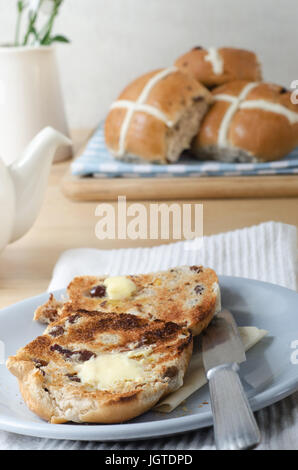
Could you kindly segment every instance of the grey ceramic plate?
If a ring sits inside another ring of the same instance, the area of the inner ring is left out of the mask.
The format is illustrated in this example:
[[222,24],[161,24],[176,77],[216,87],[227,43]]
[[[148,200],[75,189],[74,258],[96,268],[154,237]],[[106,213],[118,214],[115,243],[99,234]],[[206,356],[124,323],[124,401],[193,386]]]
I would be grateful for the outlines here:
[[[233,312],[239,326],[256,326],[269,331],[269,335],[248,352],[246,362],[241,365],[241,376],[253,409],[258,410],[283,398],[298,389],[298,365],[291,364],[291,343],[298,338],[298,293],[267,283],[222,276],[220,280],[223,304]],[[212,418],[207,385],[187,399],[187,410],[180,407],[168,415],[152,411],[126,424],[101,425],[51,424],[46,423],[30,412],[24,404],[19,393],[16,379],[7,370],[4,364],[0,364],[0,429],[27,435],[60,439],[112,441],[145,439],[181,433],[207,426],[212,424]],[[0,312],[0,340],[5,343],[5,356],[14,354],[17,349],[43,332],[43,326],[32,321],[32,315],[35,308],[47,299],[47,293],[5,308]],[[57,291],[58,296],[64,291]]]

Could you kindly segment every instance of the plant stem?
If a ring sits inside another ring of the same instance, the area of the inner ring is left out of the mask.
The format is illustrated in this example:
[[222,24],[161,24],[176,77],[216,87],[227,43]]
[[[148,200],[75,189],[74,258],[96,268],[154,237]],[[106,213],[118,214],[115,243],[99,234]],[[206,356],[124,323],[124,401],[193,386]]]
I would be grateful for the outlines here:
[[20,29],[21,19],[23,11],[23,4],[22,2],[18,2],[17,7],[18,11],[17,18],[15,34],[15,38],[14,45],[17,46],[19,45],[19,39]]
[[31,33],[38,15],[39,10],[43,0],[39,0],[39,3],[37,8],[34,14],[31,16],[28,27],[27,32],[24,39],[23,44],[23,45],[27,45],[28,39]]
[[54,21],[59,12],[59,9],[64,0],[51,0],[52,8],[47,20],[38,32],[36,24],[39,20],[39,14],[45,0],[36,0],[32,5],[29,2],[29,10],[27,28],[23,40],[19,38],[20,34],[21,17],[24,11],[28,7],[28,2],[24,0],[20,0],[17,2],[18,14],[15,35],[15,46],[23,45],[24,46],[28,45],[31,41],[32,35],[34,38],[33,44],[45,45],[49,45],[56,41],[63,42],[70,42],[64,35],[58,35],[54,37],[51,37]]
[[48,42],[50,38],[51,33],[53,26],[54,20],[58,13],[59,7],[62,2],[60,1],[62,0],[55,0],[55,1],[51,15],[48,22],[46,26],[46,31],[47,31],[43,38],[42,38],[40,43],[44,45],[46,45]]

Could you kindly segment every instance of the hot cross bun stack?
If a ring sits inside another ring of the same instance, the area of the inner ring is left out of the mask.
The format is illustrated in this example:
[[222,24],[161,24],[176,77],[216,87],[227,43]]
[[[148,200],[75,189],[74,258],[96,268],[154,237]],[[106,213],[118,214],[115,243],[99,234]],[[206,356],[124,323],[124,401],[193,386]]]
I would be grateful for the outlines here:
[[141,160],[154,163],[172,163],[177,161],[184,150],[190,149],[192,153],[200,159],[212,159],[229,162],[263,162],[281,159],[294,149],[298,144],[298,105],[291,102],[291,92],[281,86],[263,82],[260,64],[255,52],[230,47],[214,48],[196,47],[177,59],[174,66],[148,73],[138,78],[126,87],[111,107],[105,123],[105,139],[108,150],[117,158],[129,161]]

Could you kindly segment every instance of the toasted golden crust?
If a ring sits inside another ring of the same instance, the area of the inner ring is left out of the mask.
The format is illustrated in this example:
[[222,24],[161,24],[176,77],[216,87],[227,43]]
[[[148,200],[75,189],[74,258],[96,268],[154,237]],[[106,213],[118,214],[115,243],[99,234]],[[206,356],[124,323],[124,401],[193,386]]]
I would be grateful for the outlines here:
[[258,62],[256,54],[250,51],[233,48],[219,48],[217,51],[223,63],[223,69],[221,73],[215,73],[211,62],[206,60],[209,51],[200,47],[196,47],[191,50],[177,59],[175,65],[180,68],[183,72],[187,73],[194,77],[197,81],[208,87],[218,86],[234,80],[239,80],[258,81],[262,79],[260,65]]
[[43,323],[49,323],[58,319],[61,310],[63,306],[63,302],[61,301],[57,301],[54,297],[52,293],[51,293],[47,302],[46,302],[37,308],[34,313],[34,320]]
[[[22,395],[29,408],[40,417],[54,423],[62,423],[67,421],[112,423],[126,421],[148,410],[162,397],[181,386],[192,353],[192,335],[188,330],[173,323],[156,320],[151,321],[138,318],[132,315],[79,310],[50,324],[43,335],[38,337],[7,360],[7,368],[18,378]],[[130,352],[135,360],[142,360],[145,373],[144,382],[120,382],[112,389],[98,389],[81,382],[77,374],[77,366],[102,354],[126,353]]]
[[[239,107],[232,117],[228,129],[227,138],[228,144],[226,149],[239,149],[239,152],[245,152],[261,161],[277,160],[286,155],[298,145],[298,120],[292,122],[278,110],[274,112],[267,109],[262,109],[263,101],[269,104],[278,105],[298,116],[298,105],[291,102],[291,92],[278,85],[267,83],[259,83],[245,96],[245,102],[257,101],[255,108],[243,108]],[[215,101],[203,120],[201,128],[193,143],[193,150],[199,157],[210,149],[214,149],[218,146],[219,132],[225,115],[231,105],[227,100]],[[214,89],[212,93],[215,97],[219,95],[226,95],[237,97],[250,82],[244,81],[235,81]]]
[[[166,163],[169,157],[169,151],[170,139],[174,132],[178,132],[179,121],[185,114],[190,121],[199,105],[201,111],[196,118],[196,129],[189,138],[189,144],[199,125],[199,114],[204,115],[211,101],[211,96],[208,90],[191,77],[176,69],[156,82],[151,88],[142,103],[163,114],[167,121],[165,121],[143,110],[135,109],[124,132],[125,120],[129,114],[127,108],[117,107],[119,101],[137,102],[148,83],[164,70],[160,69],[146,74],[136,79],[124,89],[111,109],[105,122],[105,140],[108,148],[117,158],[131,158],[135,157],[150,161]],[[121,133],[125,133],[123,153],[120,146]]]
[[127,276],[136,284],[136,290],[130,298],[119,301],[109,300],[105,294],[101,297],[90,297],[90,290],[95,286],[103,284],[105,277],[89,276],[76,277],[68,286],[68,293],[70,302],[64,305],[63,312],[67,315],[67,310],[78,309],[124,312],[129,313],[145,318],[154,318],[166,321],[171,321],[190,328],[194,335],[199,334],[210,322],[214,314],[220,307],[218,280],[216,274],[212,269],[199,266],[183,266],[164,271],[141,275]]

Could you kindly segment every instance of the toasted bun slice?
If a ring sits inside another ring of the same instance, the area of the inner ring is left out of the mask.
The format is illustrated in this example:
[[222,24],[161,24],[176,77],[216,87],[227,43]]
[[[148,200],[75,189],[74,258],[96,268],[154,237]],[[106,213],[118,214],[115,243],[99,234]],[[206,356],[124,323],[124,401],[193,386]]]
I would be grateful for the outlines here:
[[[63,308],[57,308],[55,312],[53,308],[48,309],[49,301],[36,310],[34,319],[43,323],[48,323],[59,318],[60,314],[67,315],[76,309],[82,309],[90,311],[96,310],[108,312],[123,312],[150,319],[154,318],[162,320],[175,322],[191,329],[193,335],[198,335],[206,328],[214,315],[221,307],[220,292],[217,275],[212,269],[201,266],[183,266],[153,273],[127,276],[134,284],[136,288],[132,295],[121,300],[109,300],[104,283],[108,276],[80,276],[73,279],[67,289],[69,300],[63,304]],[[95,296],[91,293],[96,289]],[[54,305],[51,299],[50,306]]]
[[298,144],[298,104],[291,103],[291,92],[281,86],[269,83],[240,81],[235,81],[213,89],[214,103],[205,117],[199,132],[193,143],[193,152],[201,159],[213,159],[225,161],[270,161],[282,158],[294,149]]
[[[174,322],[190,329],[195,336],[206,328],[214,315],[220,308],[220,293],[217,275],[212,269],[199,266],[183,266],[155,273],[126,276],[136,285],[136,290],[127,298],[120,300],[109,300],[104,284],[106,277],[88,276],[75,277],[68,287],[69,303],[64,305],[63,311],[67,314],[68,308],[73,309],[98,310],[109,312],[124,312],[146,318]],[[100,286],[98,296],[92,297],[90,292],[95,286]]]
[[191,77],[183,73],[175,67],[158,70],[148,73],[138,78],[128,85],[112,105],[105,123],[105,140],[108,149],[116,158],[131,161],[142,160],[161,163],[173,162],[178,159],[182,151],[190,147],[191,141],[197,132],[201,121],[211,102],[212,97],[208,90]]
[[174,323],[157,320],[147,320],[128,314],[78,310],[50,324],[43,335],[38,337],[7,360],[7,367],[18,379],[21,392],[28,407],[40,417],[52,423],[62,423],[70,421],[81,423],[115,423],[127,421],[149,410],[158,400],[181,386],[192,352],[192,336],[189,330]]
[[225,47],[219,48],[211,48],[207,49],[200,47],[195,47],[185,54],[178,58],[175,64],[182,71],[191,75],[199,82],[210,88],[221,85],[234,80],[260,81],[262,79],[261,68],[257,58],[256,54],[250,51],[234,48]]

